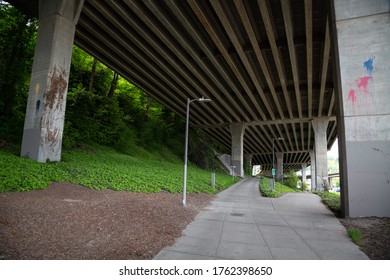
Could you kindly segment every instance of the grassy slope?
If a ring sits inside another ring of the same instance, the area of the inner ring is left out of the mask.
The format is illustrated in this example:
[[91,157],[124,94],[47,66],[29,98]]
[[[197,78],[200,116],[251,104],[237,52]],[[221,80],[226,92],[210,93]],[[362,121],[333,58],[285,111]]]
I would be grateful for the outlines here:
[[[0,150],[0,192],[13,191],[21,191],[37,189],[43,189],[52,182],[62,182],[66,181],[95,189],[102,189],[125,190],[137,192],[159,192],[163,190],[171,192],[182,192],[183,164],[178,160],[172,160],[172,156],[167,162],[159,155],[147,153],[141,156],[134,157],[120,153],[107,147],[95,147],[87,149],[62,152],[62,162],[45,164],[19,157],[10,151]],[[215,191],[210,185],[211,173],[189,165],[188,172],[187,192],[194,192],[214,193]],[[219,172],[216,176],[216,190],[224,189],[234,183],[231,177]]]
[[273,191],[270,190],[270,179],[266,177],[262,177],[260,181],[259,187],[261,192],[262,196],[267,197],[279,197],[282,193],[293,192],[298,192],[301,190],[297,189],[293,189],[287,186],[283,185],[278,182],[275,182],[275,187]]

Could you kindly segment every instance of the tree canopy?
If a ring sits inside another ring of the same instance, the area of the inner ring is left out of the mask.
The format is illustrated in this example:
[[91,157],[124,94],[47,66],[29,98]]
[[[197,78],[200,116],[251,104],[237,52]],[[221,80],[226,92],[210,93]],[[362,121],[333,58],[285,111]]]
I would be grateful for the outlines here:
[[8,140],[16,141],[20,141],[22,136],[22,131],[19,127],[23,127],[25,110],[33,57],[36,39],[37,21],[33,19],[30,19],[20,13],[19,11],[8,4],[1,2],[0,5],[0,102],[0,136]]

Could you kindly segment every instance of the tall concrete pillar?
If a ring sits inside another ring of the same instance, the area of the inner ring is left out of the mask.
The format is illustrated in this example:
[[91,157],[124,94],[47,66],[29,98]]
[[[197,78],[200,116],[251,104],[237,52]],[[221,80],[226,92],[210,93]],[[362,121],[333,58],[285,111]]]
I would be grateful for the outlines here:
[[306,171],[307,165],[306,163],[302,163],[301,165],[302,171],[302,182],[306,182]]
[[314,151],[310,151],[310,164],[311,182],[311,190],[313,193],[316,189],[316,172],[315,165],[316,167],[315,153]]
[[232,124],[230,127],[231,134],[232,138],[232,149],[231,162],[232,166],[235,166],[234,171],[237,176],[243,177],[244,175],[244,166],[243,161],[244,163],[243,144],[243,140],[245,128],[243,124]]
[[246,165],[247,173],[250,177],[252,174],[252,161],[253,155],[251,154],[246,154],[245,157]]
[[277,161],[276,166],[276,180],[278,181],[282,181],[283,177],[283,153],[279,152],[280,153],[276,153],[276,157]]
[[84,0],[39,0],[39,27],[30,84],[21,151],[21,155],[41,162],[52,161],[59,161],[61,158],[61,152],[66,100],[73,42],[74,40],[75,29],[82,7]]
[[315,137],[315,148],[316,176],[315,186],[317,191],[322,191],[327,188],[328,176],[327,153],[327,129],[329,121],[327,118],[317,118],[312,120],[312,126],[314,131]]
[[335,53],[336,76],[338,85],[338,129],[342,212],[344,216],[356,217],[361,216],[383,216],[390,217],[390,103],[390,69],[389,65],[390,57],[390,0],[374,0],[370,1],[358,0],[334,0],[332,4]]

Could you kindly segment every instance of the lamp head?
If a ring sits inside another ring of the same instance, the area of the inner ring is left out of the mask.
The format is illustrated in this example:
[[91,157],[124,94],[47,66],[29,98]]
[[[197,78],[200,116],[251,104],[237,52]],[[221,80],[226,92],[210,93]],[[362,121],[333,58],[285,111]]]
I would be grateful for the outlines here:
[[211,102],[211,99],[206,98],[202,97],[197,100],[199,102]]

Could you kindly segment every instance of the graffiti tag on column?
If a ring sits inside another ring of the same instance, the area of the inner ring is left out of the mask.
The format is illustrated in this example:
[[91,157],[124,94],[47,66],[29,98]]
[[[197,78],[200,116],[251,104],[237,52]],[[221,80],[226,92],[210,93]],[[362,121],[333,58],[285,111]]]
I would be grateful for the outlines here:
[[361,99],[361,94],[373,93],[370,89],[370,85],[374,84],[373,83],[374,61],[375,57],[372,57],[367,60],[363,62],[363,68],[368,75],[363,76],[356,79],[355,80],[354,86],[348,90],[348,97],[347,99],[352,102],[353,105]]
[[[372,56],[362,63],[362,76],[358,77],[352,82],[347,83],[348,92],[347,99],[352,105],[352,113],[354,116],[358,113],[363,113],[363,111],[369,111],[370,104],[372,104],[372,98],[374,91],[374,79],[373,74],[375,70],[374,63],[375,56]],[[358,119],[354,118],[354,134],[355,140],[357,133],[357,120]],[[355,112],[357,108],[358,112]]]
[[371,77],[372,74],[374,69],[373,65],[373,61],[375,57],[372,57],[370,58],[366,61],[363,63],[363,66]]
[[350,101],[354,104],[357,98],[356,93],[354,89],[351,89],[348,94],[348,100],[352,100]]
[[369,92],[368,91],[368,85],[369,81],[373,78],[370,76],[366,76],[356,79],[356,84],[359,89],[360,90],[364,92],[365,93]]

